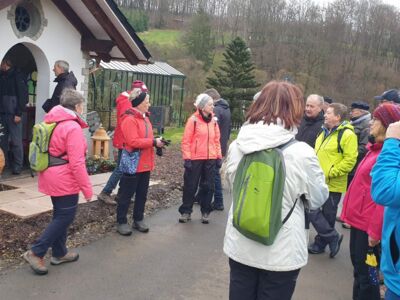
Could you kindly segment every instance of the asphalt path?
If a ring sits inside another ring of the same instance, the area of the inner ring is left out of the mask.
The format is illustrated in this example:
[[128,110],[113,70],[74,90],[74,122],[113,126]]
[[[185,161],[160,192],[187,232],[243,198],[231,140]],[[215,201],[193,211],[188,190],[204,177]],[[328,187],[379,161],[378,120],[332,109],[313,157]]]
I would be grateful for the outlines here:
[[[151,228],[148,234],[136,232],[130,237],[123,237],[114,232],[99,240],[76,250],[81,254],[78,262],[56,266],[49,266],[49,274],[45,276],[35,276],[26,263],[20,267],[3,271],[0,275],[0,300],[7,300],[41,300],[54,299],[58,300],[71,299],[138,299],[142,300],[165,299],[228,299],[229,277],[228,259],[222,251],[223,239],[227,215],[227,211],[211,213],[210,224],[205,225],[200,222],[199,206],[195,206],[195,212],[190,223],[184,224],[178,223],[177,207],[162,210],[146,219]],[[308,265],[301,270],[293,299],[298,300],[310,300],[319,299],[330,300],[351,299],[352,279],[352,267],[350,262],[348,246],[350,231],[342,229],[345,237],[340,251],[336,258],[330,259],[328,253],[310,256]],[[311,237],[315,234],[311,232]]]

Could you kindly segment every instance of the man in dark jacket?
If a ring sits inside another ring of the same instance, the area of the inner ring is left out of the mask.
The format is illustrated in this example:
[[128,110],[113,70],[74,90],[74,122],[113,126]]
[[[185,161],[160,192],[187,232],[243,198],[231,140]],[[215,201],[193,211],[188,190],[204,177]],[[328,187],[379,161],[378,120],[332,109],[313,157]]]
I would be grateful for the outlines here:
[[65,88],[69,88],[76,89],[77,84],[77,80],[72,71],[69,73],[69,66],[68,62],[61,60],[57,60],[54,65],[53,71],[56,77],[53,81],[58,83],[54,90],[53,94],[51,98],[46,100],[42,107],[46,113],[50,111],[53,107],[60,104],[60,97],[62,93]]
[[296,136],[296,140],[305,142],[314,148],[315,144],[315,140],[321,131],[322,126],[324,122],[324,110],[323,112],[324,99],[323,97],[315,94],[313,94],[307,97],[305,110],[305,114],[303,118],[299,128]]
[[12,169],[12,174],[20,174],[23,164],[22,126],[22,114],[25,110],[26,105],[28,101],[28,90],[25,76],[14,68],[10,59],[4,58],[1,63],[0,78],[0,122],[4,128],[4,134],[1,138],[1,147],[7,158],[10,144],[13,162],[7,161],[7,163]]
[[[227,101],[221,98],[221,97],[217,90],[213,88],[207,90],[203,92],[209,95],[214,101],[214,114],[217,119],[218,124],[220,132],[220,142],[222,155],[223,159],[226,156],[231,129],[231,114],[229,105]],[[221,178],[219,170],[222,164],[220,163],[216,165],[218,169],[215,173],[215,181],[214,200],[212,204],[213,210],[224,210],[223,197]],[[204,192],[201,183],[200,188],[194,199],[200,199],[198,195]]]
[[371,120],[371,115],[369,112],[369,105],[362,101],[356,101],[351,104],[351,113],[350,111],[351,120],[350,124],[353,125],[355,134],[357,135],[358,141],[358,155],[356,164],[353,170],[349,173],[348,180],[349,185],[355,173],[356,169],[358,165],[364,157],[367,152],[366,146],[368,142],[369,130],[369,124]]

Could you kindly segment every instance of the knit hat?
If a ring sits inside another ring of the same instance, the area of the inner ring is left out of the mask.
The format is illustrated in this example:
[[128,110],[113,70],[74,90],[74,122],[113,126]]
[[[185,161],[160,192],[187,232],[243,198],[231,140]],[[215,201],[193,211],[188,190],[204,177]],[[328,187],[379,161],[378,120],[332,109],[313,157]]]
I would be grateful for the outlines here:
[[131,86],[131,90],[135,90],[133,89],[138,88],[143,92],[144,92],[148,93],[148,89],[144,82],[139,80],[137,80],[133,82]]
[[212,101],[212,98],[207,94],[202,93],[197,96],[195,101],[194,106],[199,109],[203,109],[209,101],[211,99]]
[[376,119],[380,120],[384,127],[387,128],[390,124],[395,122],[400,121],[400,108],[398,105],[390,103],[383,103],[377,107],[373,113],[373,117]]
[[142,103],[146,98],[148,94],[144,92],[141,92],[139,95],[132,99],[131,100],[132,106],[135,107],[136,107]]

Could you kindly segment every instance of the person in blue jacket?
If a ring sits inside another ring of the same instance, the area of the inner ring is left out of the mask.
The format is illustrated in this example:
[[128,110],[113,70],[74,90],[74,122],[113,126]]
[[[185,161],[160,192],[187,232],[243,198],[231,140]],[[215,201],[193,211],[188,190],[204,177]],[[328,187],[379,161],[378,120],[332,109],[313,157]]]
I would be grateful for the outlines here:
[[372,185],[371,192],[373,200],[378,204],[385,206],[384,219],[381,243],[382,247],[381,270],[384,276],[384,280],[387,290],[385,296],[385,300],[400,300],[400,205],[400,121],[389,125],[387,130],[386,137],[383,148],[371,173],[372,179]]

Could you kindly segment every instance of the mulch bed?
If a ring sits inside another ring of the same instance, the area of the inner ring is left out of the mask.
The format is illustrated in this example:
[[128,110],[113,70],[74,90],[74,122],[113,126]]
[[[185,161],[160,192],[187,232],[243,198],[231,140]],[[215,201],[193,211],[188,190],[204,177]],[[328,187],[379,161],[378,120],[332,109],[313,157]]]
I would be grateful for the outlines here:
[[[31,218],[24,220],[6,213],[0,212],[0,270],[22,263],[21,256],[28,248],[31,243],[40,235],[51,219],[52,213],[50,212]],[[156,167],[151,176],[152,180],[162,181],[161,183],[150,187],[146,204],[145,214],[148,215],[156,211],[161,208],[167,208],[180,202],[182,195],[183,171],[183,165],[179,145],[172,145],[164,151],[164,155],[161,157],[156,156]],[[116,207],[106,205],[99,201],[96,201],[83,204],[80,204],[76,218],[70,229],[67,247],[75,247],[84,245],[99,239],[109,232],[115,230],[116,216]]]

